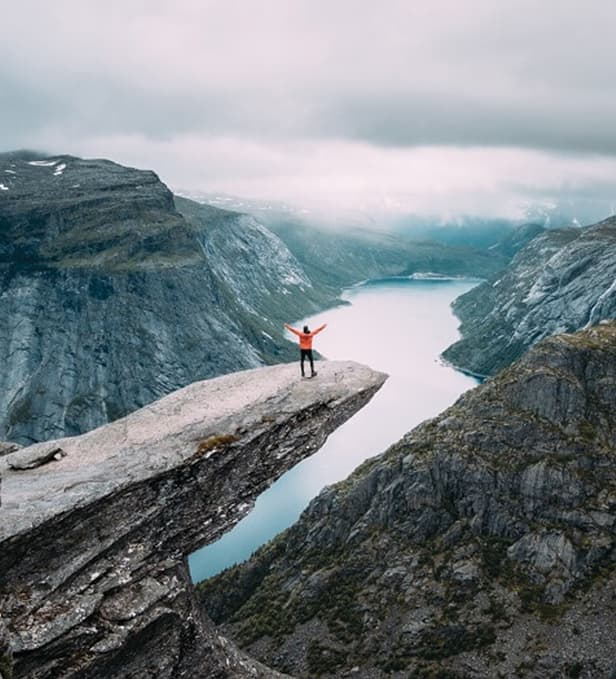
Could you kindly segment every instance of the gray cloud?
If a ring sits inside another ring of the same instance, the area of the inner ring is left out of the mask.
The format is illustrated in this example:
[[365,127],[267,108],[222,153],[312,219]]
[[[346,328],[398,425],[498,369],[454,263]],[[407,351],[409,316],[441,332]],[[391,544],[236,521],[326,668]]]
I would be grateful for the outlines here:
[[574,101],[556,111],[554,105],[544,106],[513,100],[482,100],[478,97],[410,94],[391,98],[383,97],[376,101],[366,98],[335,102],[323,116],[324,123],[320,128],[338,136],[344,136],[384,146],[452,145],[461,146],[509,146],[570,152],[574,151],[616,154],[616,139],[613,122],[616,118],[616,101]]
[[[313,181],[319,165],[314,156],[332,156],[341,143],[351,164],[335,163],[340,176],[329,184],[345,183],[345,172],[363,184],[355,161],[365,144],[383,152],[374,164],[398,179],[406,172],[397,155],[393,173],[391,150],[415,151],[426,147],[528,149],[528,165],[536,164],[533,153],[616,156],[616,88],[616,53],[612,33],[616,20],[616,4],[611,0],[551,0],[502,3],[485,0],[386,0],[378,4],[362,0],[262,0],[258,2],[133,0],[86,4],[82,0],[22,1],[5,6],[0,27],[0,148],[39,146],[85,154],[113,151],[121,162],[149,159],[175,183],[210,181],[233,175],[263,190],[268,177],[272,186]],[[211,174],[191,163],[190,143],[199,155],[210,152]],[[500,163],[503,186],[508,176]],[[264,162],[254,159],[259,148]],[[216,164],[221,174],[212,177]]]

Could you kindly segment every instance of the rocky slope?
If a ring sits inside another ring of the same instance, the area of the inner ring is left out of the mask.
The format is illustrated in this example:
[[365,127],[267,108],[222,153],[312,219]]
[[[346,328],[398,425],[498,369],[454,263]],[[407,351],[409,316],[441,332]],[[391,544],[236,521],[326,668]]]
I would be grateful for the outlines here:
[[105,160],[84,160],[68,156],[45,158],[26,153],[0,155],[0,295],[0,438],[27,443],[83,432],[117,418],[195,380],[296,356],[292,346],[283,340],[282,322],[322,307],[332,298],[315,292],[300,265],[282,242],[251,218],[179,200],[177,209],[172,194],[153,172],[130,169]]
[[453,307],[461,322],[462,339],[447,349],[442,356],[459,367],[480,374],[493,374],[519,357],[529,347],[546,336],[562,332],[571,332],[616,316],[616,218],[612,217],[596,225],[582,229],[568,229],[547,231],[530,241],[515,257],[502,275],[478,286],[455,301]]
[[499,254],[504,257],[509,261],[524,247],[532,240],[547,230],[543,227],[534,223],[527,223],[512,228],[499,238],[499,240],[488,248],[492,253]]
[[545,339],[509,368],[463,396],[444,413],[413,430],[382,455],[365,462],[348,480],[326,489],[311,503],[297,524],[262,549],[249,561],[201,585],[203,604],[224,632],[265,663],[299,677],[508,677],[613,677],[616,650],[616,418],[616,322]]
[[226,211],[199,204],[183,198],[175,197],[176,207],[196,230],[200,244],[207,259],[219,280],[224,281],[235,304],[248,315],[257,318],[260,324],[273,324],[270,330],[275,337],[280,337],[280,324],[286,320],[297,318],[297,314],[320,309],[321,305],[334,303],[332,296],[319,294],[305,270],[281,240],[251,215]]
[[210,621],[199,608],[188,576],[186,556],[203,544],[215,540],[248,512],[256,496],[292,465],[321,446],[329,433],[365,404],[382,384],[386,376],[354,363],[324,362],[317,380],[298,381],[296,365],[283,365],[238,373],[191,385],[129,416],[84,435],[26,447],[0,456],[0,633],[0,675],[18,677],[93,677],[269,677],[277,674],[248,659],[217,633]]

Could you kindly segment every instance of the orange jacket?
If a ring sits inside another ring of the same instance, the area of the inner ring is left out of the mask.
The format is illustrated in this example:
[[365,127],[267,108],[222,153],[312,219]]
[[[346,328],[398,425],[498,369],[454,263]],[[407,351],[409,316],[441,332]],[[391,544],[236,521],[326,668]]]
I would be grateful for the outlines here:
[[295,334],[299,337],[300,348],[306,350],[312,349],[312,341],[314,336],[320,332],[325,328],[327,324],[324,324],[316,329],[309,333],[305,333],[299,330],[298,330],[287,324],[284,324],[286,328]]

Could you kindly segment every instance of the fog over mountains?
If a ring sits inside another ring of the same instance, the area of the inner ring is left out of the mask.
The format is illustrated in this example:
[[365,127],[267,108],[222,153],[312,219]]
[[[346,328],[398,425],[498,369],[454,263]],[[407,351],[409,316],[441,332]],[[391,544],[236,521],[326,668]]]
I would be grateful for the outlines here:
[[283,221],[291,220],[318,226],[325,231],[336,231],[366,229],[406,235],[414,239],[423,239],[455,245],[466,245],[476,247],[489,247],[498,243],[522,225],[531,224],[548,229],[589,225],[616,214],[616,202],[576,200],[564,197],[560,202],[536,202],[521,206],[519,216],[514,218],[502,216],[485,217],[480,214],[457,214],[445,215],[412,213],[410,205],[384,198],[379,205],[365,206],[357,205],[352,208],[329,211],[321,206],[283,201],[255,199],[214,192],[182,189],[177,194],[220,208],[252,213],[266,223],[274,225]]

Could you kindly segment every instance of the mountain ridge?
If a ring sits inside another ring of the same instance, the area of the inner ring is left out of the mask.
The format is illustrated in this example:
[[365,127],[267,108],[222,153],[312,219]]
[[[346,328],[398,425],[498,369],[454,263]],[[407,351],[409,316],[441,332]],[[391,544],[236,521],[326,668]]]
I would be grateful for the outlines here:
[[518,252],[503,273],[478,286],[456,300],[451,307],[461,320],[460,331],[462,338],[443,352],[443,357],[457,367],[483,375],[492,374],[521,356],[524,351],[541,339],[552,334],[575,331],[598,322],[616,317],[616,217],[611,217],[594,225],[580,229],[558,229],[546,231],[534,238]]

